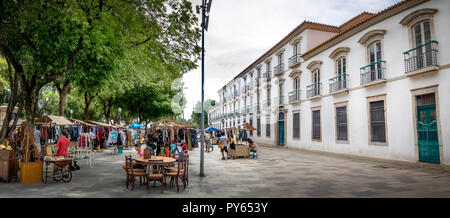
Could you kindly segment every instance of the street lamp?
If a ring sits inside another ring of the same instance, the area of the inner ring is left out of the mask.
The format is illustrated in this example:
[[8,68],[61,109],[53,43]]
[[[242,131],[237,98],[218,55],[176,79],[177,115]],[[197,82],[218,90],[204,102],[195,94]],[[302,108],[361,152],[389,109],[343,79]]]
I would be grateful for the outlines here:
[[201,98],[202,105],[201,126],[201,143],[200,164],[200,172],[199,177],[204,177],[205,176],[204,171],[204,42],[205,28],[207,31],[208,27],[209,19],[209,14],[212,2],[212,0],[202,0],[202,5],[196,7],[197,11],[197,13],[200,13],[200,8],[202,12],[202,25],[201,23],[202,29],[202,65],[201,63],[202,69],[202,83],[201,81],[202,87],[202,94]]
[[118,110],[119,114],[119,124],[120,126],[121,114],[122,110],[119,106]]
[[71,108],[70,112],[71,116],[69,117],[72,119],[73,110]]

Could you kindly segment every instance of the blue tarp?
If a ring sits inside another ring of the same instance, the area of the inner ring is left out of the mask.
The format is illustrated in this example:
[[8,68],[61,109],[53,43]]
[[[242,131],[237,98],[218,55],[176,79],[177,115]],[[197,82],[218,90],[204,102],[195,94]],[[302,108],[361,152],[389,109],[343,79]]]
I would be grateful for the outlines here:
[[135,123],[131,125],[130,124],[129,128],[142,128],[142,125],[137,123]]
[[204,130],[209,131],[222,131],[218,129],[213,127],[208,127],[208,128]]

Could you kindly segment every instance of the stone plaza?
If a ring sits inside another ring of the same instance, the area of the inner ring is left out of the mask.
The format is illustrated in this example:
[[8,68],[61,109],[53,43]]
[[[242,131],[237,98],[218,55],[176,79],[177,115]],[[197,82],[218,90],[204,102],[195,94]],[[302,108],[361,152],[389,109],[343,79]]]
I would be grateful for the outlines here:
[[189,185],[185,190],[180,182],[180,192],[174,187],[168,187],[161,195],[161,186],[157,183],[148,193],[145,186],[140,186],[137,178],[134,192],[125,188],[126,175],[122,167],[124,163],[126,154],[131,154],[132,150],[125,150],[123,154],[112,154],[112,150],[106,150],[102,153],[97,154],[91,169],[86,159],[80,161],[81,170],[73,172],[73,177],[71,183],[54,183],[25,185],[18,182],[0,183],[0,197],[5,198],[25,197],[62,198],[73,197],[102,198],[116,197],[121,198],[237,198],[336,198],[357,198],[366,197],[370,198],[391,197],[397,198],[410,197],[414,198],[431,197],[450,197],[450,172],[442,169],[426,167],[418,167],[414,165],[347,157],[333,154],[324,154],[289,148],[261,145],[258,150],[258,159],[244,158],[221,160],[221,154],[216,145],[214,151],[205,152],[205,177],[199,177],[200,148],[196,148],[190,152]]

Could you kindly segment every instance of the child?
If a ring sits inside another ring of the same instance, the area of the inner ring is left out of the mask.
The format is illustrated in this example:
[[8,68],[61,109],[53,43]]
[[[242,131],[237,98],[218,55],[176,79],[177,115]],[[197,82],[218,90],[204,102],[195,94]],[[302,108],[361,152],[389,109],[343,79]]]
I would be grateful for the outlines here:
[[250,152],[250,156],[253,158],[257,158],[257,154],[256,145],[249,137],[247,140],[247,141],[249,145]]
[[[144,156],[144,152],[141,147],[140,145],[135,145],[135,151],[136,151],[133,156],[134,156],[134,158],[138,157],[142,157]],[[135,164],[137,163],[133,164],[133,168],[136,169],[143,169],[144,167],[143,165],[139,164]]]

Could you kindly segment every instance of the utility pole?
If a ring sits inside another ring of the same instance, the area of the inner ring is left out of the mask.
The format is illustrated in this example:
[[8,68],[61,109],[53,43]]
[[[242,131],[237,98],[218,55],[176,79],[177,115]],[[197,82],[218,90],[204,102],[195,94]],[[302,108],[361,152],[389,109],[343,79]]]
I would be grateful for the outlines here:
[[202,89],[201,96],[202,109],[201,118],[201,132],[200,163],[200,172],[199,177],[204,177],[205,176],[204,171],[204,39],[205,29],[208,30],[209,13],[212,1],[213,0],[202,0],[202,5],[197,7],[197,13],[199,13],[199,8],[201,7],[202,12],[202,25],[201,23],[202,29],[202,61],[201,65],[202,69],[202,80],[201,84]]

